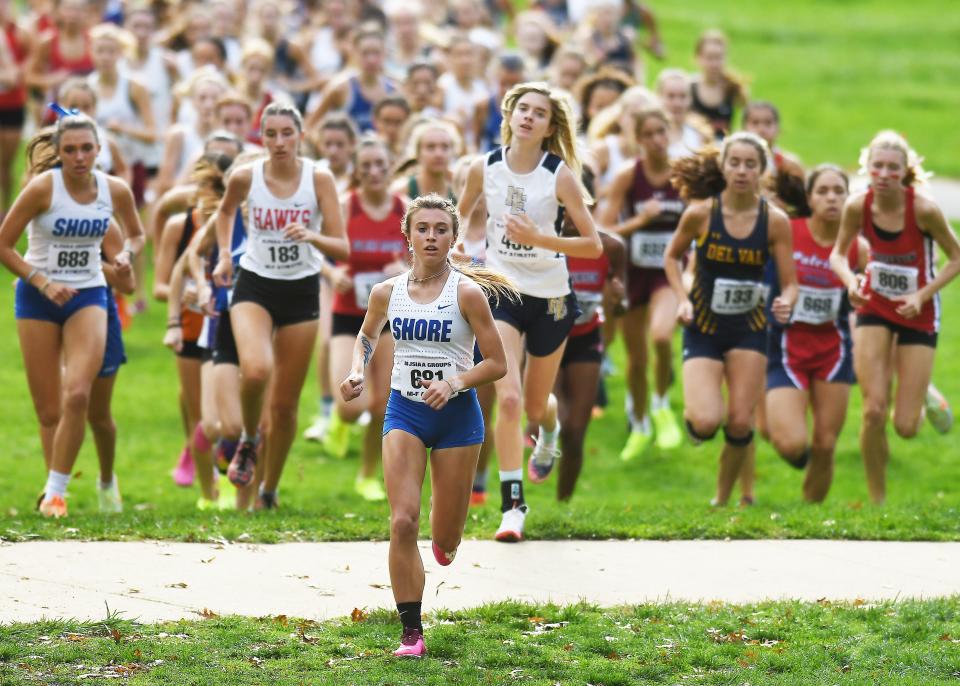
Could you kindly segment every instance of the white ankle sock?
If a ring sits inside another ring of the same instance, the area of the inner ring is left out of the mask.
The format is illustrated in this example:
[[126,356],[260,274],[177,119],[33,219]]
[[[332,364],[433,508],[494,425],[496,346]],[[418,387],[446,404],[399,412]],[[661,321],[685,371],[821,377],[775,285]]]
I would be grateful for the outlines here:
[[54,496],[64,497],[71,476],[69,473],[63,474],[50,469],[48,475],[48,479],[45,488],[45,495],[48,499]]
[[522,481],[523,477],[523,469],[518,469],[516,470],[511,470],[507,471],[501,470],[499,472],[499,479],[501,482],[510,481]]

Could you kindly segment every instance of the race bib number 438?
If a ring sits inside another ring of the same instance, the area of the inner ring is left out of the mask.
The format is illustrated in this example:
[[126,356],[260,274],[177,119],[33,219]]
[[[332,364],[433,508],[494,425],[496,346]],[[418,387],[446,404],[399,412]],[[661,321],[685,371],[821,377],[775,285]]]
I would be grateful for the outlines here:
[[908,267],[875,262],[870,262],[867,267],[870,278],[870,287],[872,291],[887,298],[891,298],[911,294],[917,291],[918,279],[918,269],[914,267]]

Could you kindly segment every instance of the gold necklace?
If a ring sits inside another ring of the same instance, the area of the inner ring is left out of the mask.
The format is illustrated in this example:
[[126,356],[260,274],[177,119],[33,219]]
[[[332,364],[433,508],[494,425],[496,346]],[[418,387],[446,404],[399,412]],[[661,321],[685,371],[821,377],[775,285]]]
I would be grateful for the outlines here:
[[414,283],[420,283],[431,280],[438,277],[447,272],[450,266],[449,263],[446,263],[443,269],[431,275],[421,278],[417,278],[413,275],[413,271],[411,270],[408,280]]

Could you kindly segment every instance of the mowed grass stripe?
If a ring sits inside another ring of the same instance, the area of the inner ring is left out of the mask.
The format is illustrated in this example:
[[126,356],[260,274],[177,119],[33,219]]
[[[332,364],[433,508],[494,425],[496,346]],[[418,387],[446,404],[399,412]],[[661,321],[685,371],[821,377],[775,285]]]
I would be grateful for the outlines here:
[[133,684],[304,684],[525,684],[547,686],[558,684],[597,684],[623,686],[645,683],[805,685],[882,683],[912,686],[955,683],[960,669],[956,646],[960,628],[957,599],[877,604],[771,603],[752,605],[646,605],[603,610],[587,605],[558,607],[502,603],[460,612],[436,611],[426,617],[429,658],[421,661],[390,657],[401,630],[394,611],[355,612],[355,617],[318,624],[283,616],[254,619],[232,617],[144,626],[115,616],[96,623],[57,621],[0,627],[0,682],[5,684],[98,682],[124,676]]

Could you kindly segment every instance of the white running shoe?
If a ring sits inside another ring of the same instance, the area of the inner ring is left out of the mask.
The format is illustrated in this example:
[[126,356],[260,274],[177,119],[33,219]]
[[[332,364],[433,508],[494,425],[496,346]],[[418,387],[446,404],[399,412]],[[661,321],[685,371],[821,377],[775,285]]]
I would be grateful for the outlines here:
[[502,542],[519,542],[523,540],[523,534],[525,518],[527,513],[527,507],[521,508],[513,508],[503,513],[501,523],[495,535],[495,540]]
[[557,446],[560,429],[559,420],[552,440],[545,440],[541,438],[543,431],[535,440],[535,446],[529,460],[527,473],[531,482],[539,484],[545,481],[549,476],[557,459],[561,457],[561,452]]
[[329,417],[320,416],[316,416],[311,424],[303,433],[303,438],[310,441],[321,442],[326,434],[329,423]]
[[933,427],[939,434],[945,434],[950,431],[953,424],[953,414],[949,403],[939,390],[932,383],[928,385],[925,402],[926,416]]
[[122,513],[123,509],[122,498],[119,491],[117,475],[114,475],[110,488],[104,489],[97,485],[98,503],[99,512],[104,513]]

